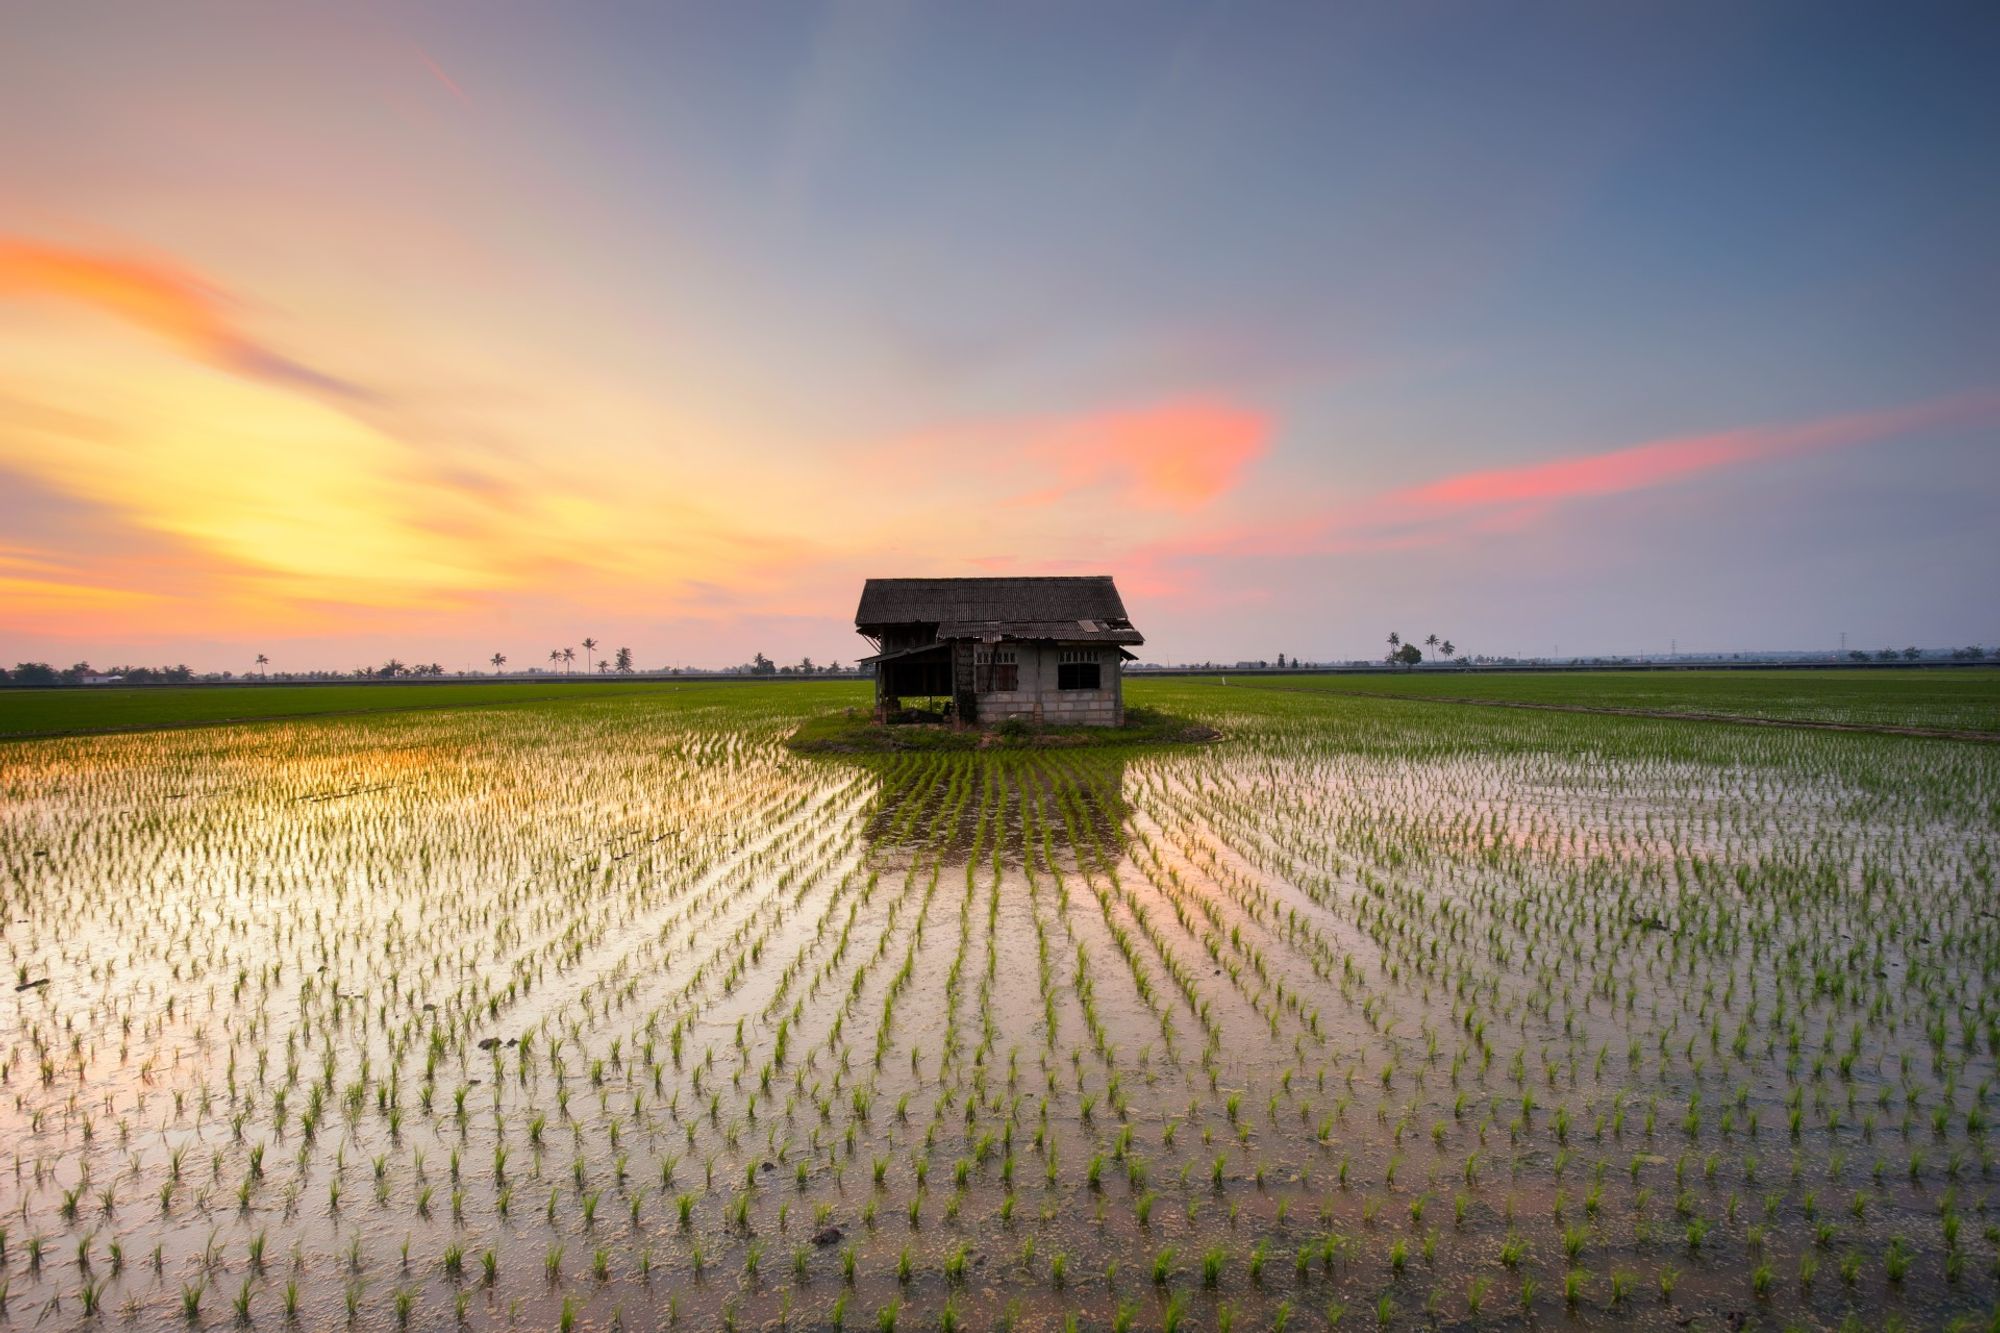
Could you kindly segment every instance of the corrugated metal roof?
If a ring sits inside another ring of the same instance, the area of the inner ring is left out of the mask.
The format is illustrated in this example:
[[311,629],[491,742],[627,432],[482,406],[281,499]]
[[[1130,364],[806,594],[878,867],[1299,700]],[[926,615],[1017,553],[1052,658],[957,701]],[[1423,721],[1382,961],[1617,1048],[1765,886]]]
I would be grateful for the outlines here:
[[1128,617],[1111,575],[1028,577],[867,579],[856,615],[857,627],[924,623],[1102,621],[1113,627],[1129,627]]

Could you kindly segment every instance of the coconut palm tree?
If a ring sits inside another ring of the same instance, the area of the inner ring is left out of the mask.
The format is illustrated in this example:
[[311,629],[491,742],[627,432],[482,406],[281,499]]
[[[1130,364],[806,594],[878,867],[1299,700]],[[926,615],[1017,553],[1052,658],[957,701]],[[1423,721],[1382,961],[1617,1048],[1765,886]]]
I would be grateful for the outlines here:
[[497,674],[507,661],[506,655],[497,652],[491,657],[490,661]]
[[562,660],[562,649],[552,649],[548,655],[551,663],[559,666]]
[[1431,633],[1425,640],[1425,646],[1435,649],[1439,646],[1440,640],[1438,635]]
[[576,655],[574,648],[566,647],[561,652],[562,660],[567,671],[571,666]]
[[256,654],[255,663],[260,667],[260,673],[266,676],[268,675],[267,668],[269,660],[268,656],[262,653]]
[[597,641],[592,637],[586,637],[582,642],[582,646],[585,650],[587,671],[591,669],[591,656],[597,646]]
[[1454,644],[1448,639],[1441,644],[1441,651],[1445,659],[1449,660],[1455,657],[1456,651]]

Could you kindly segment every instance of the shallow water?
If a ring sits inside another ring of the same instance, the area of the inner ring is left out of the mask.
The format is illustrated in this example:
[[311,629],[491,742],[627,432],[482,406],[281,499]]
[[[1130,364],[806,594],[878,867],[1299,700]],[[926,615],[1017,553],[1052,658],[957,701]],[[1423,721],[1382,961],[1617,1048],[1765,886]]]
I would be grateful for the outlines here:
[[894,1306],[900,1327],[1093,1325],[1269,1328],[1504,1324],[1940,1324],[1996,1302],[1992,1102],[2000,925],[1992,876],[2000,759],[1978,746],[1555,715],[1476,717],[1360,700],[1228,697],[1191,685],[1152,688],[1229,733],[1211,747],[832,761],[794,757],[778,743],[794,715],[833,698],[821,687],[358,719],[19,744],[0,754],[0,862],[8,882],[4,1073],[6,1319],[23,1326],[100,1318],[156,1328],[249,1322],[308,1327],[654,1325],[872,1327]]

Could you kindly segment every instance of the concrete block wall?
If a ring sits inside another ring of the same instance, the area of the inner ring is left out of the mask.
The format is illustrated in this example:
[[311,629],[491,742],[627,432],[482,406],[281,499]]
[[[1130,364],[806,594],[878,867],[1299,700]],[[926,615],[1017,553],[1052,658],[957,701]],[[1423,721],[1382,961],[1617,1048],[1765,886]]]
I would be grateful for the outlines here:
[[1058,669],[1062,649],[1053,645],[1012,644],[1019,669],[1018,690],[980,693],[976,704],[980,722],[988,726],[1015,717],[1052,726],[1091,725],[1123,725],[1122,662],[1115,649],[1100,649],[1102,689],[1091,691],[1057,689]]

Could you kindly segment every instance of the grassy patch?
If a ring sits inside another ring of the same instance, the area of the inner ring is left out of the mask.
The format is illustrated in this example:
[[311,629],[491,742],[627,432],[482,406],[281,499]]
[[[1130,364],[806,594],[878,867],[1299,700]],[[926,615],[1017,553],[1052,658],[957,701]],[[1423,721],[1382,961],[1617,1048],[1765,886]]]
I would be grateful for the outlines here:
[[1103,748],[1201,743],[1218,739],[1221,733],[1209,725],[1152,708],[1127,706],[1125,726],[1115,728],[1095,726],[1051,727],[1009,723],[989,728],[955,729],[947,725],[915,723],[884,726],[875,722],[866,709],[856,708],[815,716],[803,722],[786,743],[800,753],[861,754],[924,752],[965,752],[995,749]]
[[2000,668],[1920,669],[1509,673],[1504,671],[1439,669],[1385,676],[1333,675],[1231,676],[1230,685],[1243,688],[1641,709],[1676,713],[1728,715],[1770,720],[1822,721],[1847,724],[2000,731]]

